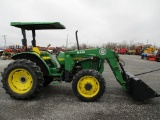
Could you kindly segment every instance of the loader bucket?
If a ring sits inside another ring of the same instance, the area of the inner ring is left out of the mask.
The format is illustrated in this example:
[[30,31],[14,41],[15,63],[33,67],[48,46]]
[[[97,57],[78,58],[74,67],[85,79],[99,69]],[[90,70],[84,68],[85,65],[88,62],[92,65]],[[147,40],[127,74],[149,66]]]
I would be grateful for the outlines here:
[[151,88],[140,79],[132,74],[128,72],[126,72],[127,79],[128,83],[128,87],[129,93],[131,93],[135,99],[140,100],[138,101],[142,101],[150,98],[156,97],[159,97],[160,95],[159,95]]

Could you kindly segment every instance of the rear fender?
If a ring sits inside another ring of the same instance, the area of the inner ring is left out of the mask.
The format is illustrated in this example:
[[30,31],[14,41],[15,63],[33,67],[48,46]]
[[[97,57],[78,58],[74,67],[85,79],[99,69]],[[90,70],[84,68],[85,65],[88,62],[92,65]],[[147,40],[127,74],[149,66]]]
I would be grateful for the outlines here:
[[11,58],[15,60],[18,59],[25,59],[30,60],[34,62],[40,67],[42,72],[43,72],[43,76],[50,76],[51,74],[48,66],[44,60],[36,54],[34,53],[22,52],[24,53],[19,53],[11,57]]

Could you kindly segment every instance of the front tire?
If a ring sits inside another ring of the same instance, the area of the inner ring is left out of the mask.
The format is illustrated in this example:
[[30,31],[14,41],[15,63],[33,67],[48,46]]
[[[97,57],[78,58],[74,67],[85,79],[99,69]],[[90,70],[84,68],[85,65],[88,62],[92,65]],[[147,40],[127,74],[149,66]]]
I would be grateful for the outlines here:
[[102,75],[98,72],[94,70],[82,70],[80,71],[73,77],[72,88],[73,91],[76,96],[81,100],[87,102],[92,102],[96,101],[104,94],[105,90],[105,81]]
[[2,74],[2,81],[3,87],[6,91],[12,98],[19,99],[23,100],[32,98],[33,97],[38,93],[39,93],[42,88],[43,82],[43,74],[38,66],[33,62],[29,60],[23,59],[19,59],[17,60],[12,62],[5,68],[3,73]]

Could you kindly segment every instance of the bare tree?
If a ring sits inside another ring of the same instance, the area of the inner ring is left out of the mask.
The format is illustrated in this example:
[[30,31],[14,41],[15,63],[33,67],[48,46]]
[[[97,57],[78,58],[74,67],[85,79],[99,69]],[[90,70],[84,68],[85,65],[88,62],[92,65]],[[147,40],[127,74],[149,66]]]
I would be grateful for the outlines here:
[[102,47],[110,49],[115,49],[113,48],[117,47],[117,43],[108,42],[108,43],[103,45]]
[[81,46],[80,44],[80,48],[83,49],[87,49],[88,47],[84,42]]

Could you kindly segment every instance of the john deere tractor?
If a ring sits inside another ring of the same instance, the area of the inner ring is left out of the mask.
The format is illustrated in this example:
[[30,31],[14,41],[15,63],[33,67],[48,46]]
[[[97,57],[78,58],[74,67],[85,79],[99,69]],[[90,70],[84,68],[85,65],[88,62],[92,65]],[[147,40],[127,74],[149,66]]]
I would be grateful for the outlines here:
[[[124,70],[119,57],[118,54],[111,50],[103,48],[99,48],[80,50],[78,40],[77,32],[76,30],[77,50],[61,52],[56,56],[56,61],[53,56],[46,51],[41,51],[36,47],[35,30],[60,29],[65,29],[65,26],[58,22],[11,22],[11,26],[13,26],[21,29],[23,37],[22,42],[25,52],[19,53],[11,57],[14,61],[9,64],[4,70],[2,74],[2,79],[3,87],[10,96],[16,99],[29,99],[35,96],[40,92],[43,87],[48,85],[52,82],[57,81],[72,82],[72,88],[74,93],[79,99],[83,101],[90,102],[96,101],[104,94],[105,90],[105,80],[102,74],[104,70],[104,64],[106,60],[111,68],[117,80],[124,90],[128,92],[133,95],[136,99],[142,101],[154,97],[158,97],[159,95],[141,80],[130,73]],[[27,45],[26,30],[31,30],[33,37],[32,44],[32,48],[28,49]]]

